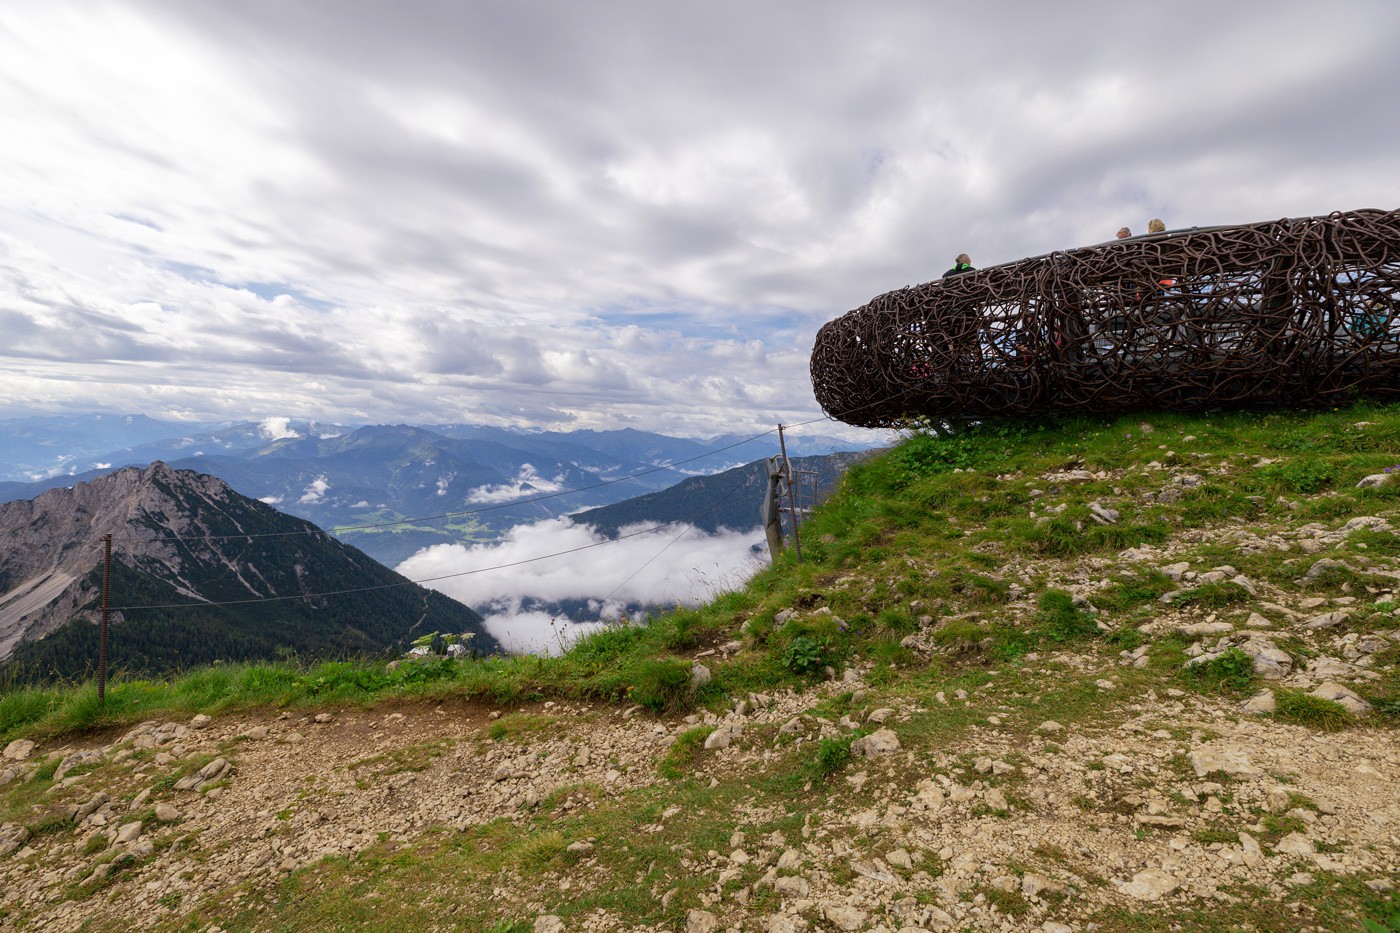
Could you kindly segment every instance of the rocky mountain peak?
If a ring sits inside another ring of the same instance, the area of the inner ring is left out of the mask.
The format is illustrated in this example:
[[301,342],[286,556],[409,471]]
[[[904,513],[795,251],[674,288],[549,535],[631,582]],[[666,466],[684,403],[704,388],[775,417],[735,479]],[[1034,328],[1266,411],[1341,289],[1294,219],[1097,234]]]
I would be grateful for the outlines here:
[[[34,499],[0,504],[0,660],[10,657],[21,643],[43,638],[75,618],[89,618],[99,598],[103,535],[112,534],[113,563],[142,579],[112,596],[113,606],[159,603],[220,602],[282,598],[348,588],[334,583],[350,573],[358,580],[387,576],[403,584],[407,581],[303,520],[288,516],[261,502],[240,495],[219,478],[154,462],[147,466],[123,468],[89,482],[46,491]],[[413,587],[420,610],[426,592]]]

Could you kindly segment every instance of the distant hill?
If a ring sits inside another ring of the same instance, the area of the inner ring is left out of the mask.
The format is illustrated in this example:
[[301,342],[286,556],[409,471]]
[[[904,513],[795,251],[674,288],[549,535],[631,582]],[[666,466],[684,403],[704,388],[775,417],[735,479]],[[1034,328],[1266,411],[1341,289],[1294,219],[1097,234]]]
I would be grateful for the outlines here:
[[34,499],[0,504],[0,658],[42,677],[79,674],[97,658],[95,611],[100,604],[102,534],[113,534],[113,564],[111,664],[129,669],[158,671],[213,661],[270,658],[286,652],[318,657],[399,650],[419,634],[435,631],[474,633],[473,648],[487,653],[501,649],[474,611],[448,598],[418,586],[314,526],[235,492],[219,479],[157,462],[145,468],[127,468],[70,489],[53,489]]
[[[81,432],[98,417],[0,420],[0,501],[33,498],[48,490],[98,478],[117,466],[145,466],[154,461],[217,476],[240,493],[309,520],[385,564],[396,565],[426,546],[444,543],[478,543],[494,540],[511,527],[660,491],[688,476],[713,473],[778,453],[775,436],[748,441],[736,435],[701,441],[636,430],[545,432],[468,424],[343,426],[276,418],[216,426],[187,426],[145,420],[125,443],[94,454]],[[791,453],[828,453],[835,439],[801,434],[788,438]],[[20,467],[21,462],[33,465],[33,450],[42,436],[47,467],[42,471]],[[117,434],[97,432],[109,441]]]
[[[0,488],[7,482],[28,483],[50,475],[95,469],[95,464],[115,451],[183,435],[189,431],[207,431],[210,426],[160,420],[134,414],[120,415],[91,413],[93,414],[38,416],[0,420],[0,482]],[[122,459],[118,466],[134,461]],[[148,462],[157,457],[148,457],[141,462]]]
[[[723,527],[738,531],[757,527],[761,524],[760,507],[767,488],[767,459],[711,475],[691,477],[664,490],[613,504],[576,513],[570,516],[575,523],[588,525],[610,537],[616,536],[620,527],[643,522],[689,522],[699,529],[712,533]],[[834,489],[842,473],[853,464],[869,456],[870,452],[845,451],[821,456],[792,458],[793,471],[815,473],[818,501]]]

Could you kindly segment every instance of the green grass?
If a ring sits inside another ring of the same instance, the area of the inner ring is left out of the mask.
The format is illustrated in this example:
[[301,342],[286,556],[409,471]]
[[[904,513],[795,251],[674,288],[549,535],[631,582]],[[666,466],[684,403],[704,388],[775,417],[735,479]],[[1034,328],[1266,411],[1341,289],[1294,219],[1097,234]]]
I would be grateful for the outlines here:
[[1183,675],[1186,682],[1198,689],[1221,692],[1233,695],[1244,695],[1256,687],[1252,658],[1237,648],[1231,648],[1209,661],[1186,668]]
[[702,751],[705,740],[716,728],[712,726],[696,726],[682,733],[674,740],[667,753],[658,765],[658,772],[670,780],[677,780],[689,774]]
[[1356,724],[1356,718],[1340,703],[1312,696],[1301,690],[1281,688],[1274,690],[1276,705],[1275,717],[1280,720],[1325,731],[1338,731]]

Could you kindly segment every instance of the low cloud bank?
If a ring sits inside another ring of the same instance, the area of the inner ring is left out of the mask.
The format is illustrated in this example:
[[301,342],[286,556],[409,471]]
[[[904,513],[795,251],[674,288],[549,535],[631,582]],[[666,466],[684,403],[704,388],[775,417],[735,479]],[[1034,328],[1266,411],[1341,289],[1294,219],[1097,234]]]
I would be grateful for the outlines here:
[[[611,542],[588,526],[561,518],[513,528],[497,543],[477,545],[438,545],[422,550],[398,566],[397,571],[415,581],[447,576],[424,584],[481,611],[490,632],[512,652],[555,653],[598,625],[524,608],[525,601],[583,600],[602,619],[618,619],[628,603],[697,605],[736,588],[767,563],[766,555],[754,553],[753,546],[764,541],[761,529],[744,532],[721,531],[714,535],[672,524],[650,532]],[[623,536],[644,529],[644,524],[622,528]]]

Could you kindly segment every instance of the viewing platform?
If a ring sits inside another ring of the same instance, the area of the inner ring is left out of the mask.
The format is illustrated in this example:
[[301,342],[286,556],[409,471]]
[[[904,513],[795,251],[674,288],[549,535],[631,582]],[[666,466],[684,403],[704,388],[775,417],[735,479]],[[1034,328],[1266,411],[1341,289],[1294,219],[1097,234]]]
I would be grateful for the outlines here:
[[1400,397],[1400,211],[1360,210],[1245,225],[1174,230],[1042,255],[889,292],[821,327],[811,355],[811,374],[816,398],[829,416],[853,425],[890,428],[914,418],[1021,416],[1034,414],[1330,406],[1361,396],[1380,399]]

